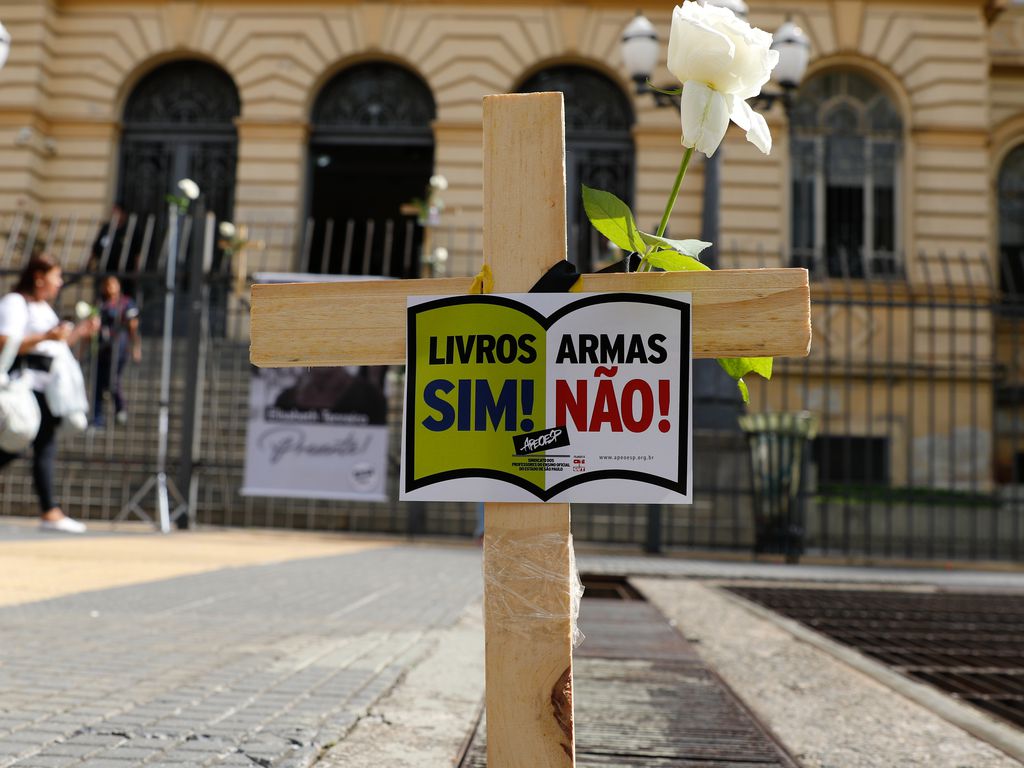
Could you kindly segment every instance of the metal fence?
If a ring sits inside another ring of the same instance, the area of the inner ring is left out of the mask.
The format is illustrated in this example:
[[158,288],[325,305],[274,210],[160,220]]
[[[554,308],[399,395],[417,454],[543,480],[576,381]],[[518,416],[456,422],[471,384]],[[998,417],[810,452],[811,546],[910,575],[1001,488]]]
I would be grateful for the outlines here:
[[[853,558],[1020,559],[1024,543],[1024,373],[1021,357],[1024,305],[982,254],[915,254],[897,276],[823,280],[812,285],[813,346],[808,359],[778,360],[773,382],[751,386],[751,409],[815,412],[820,431],[811,446],[800,497],[807,554],[840,555]],[[193,489],[193,519],[210,524],[470,536],[475,524],[474,504],[384,504],[243,497],[238,494],[244,466],[248,387],[248,286],[254,273],[317,269],[310,243],[324,241],[310,221],[298,226],[261,221],[245,230],[246,248],[216,250],[209,264],[196,273],[204,227],[186,216],[180,248],[170,405],[169,474]],[[125,220],[118,238],[104,238],[112,222],[17,214],[0,217],[0,276],[11,280],[30,251],[44,248],[62,258],[68,282],[58,304],[64,313],[80,298],[94,300],[98,274],[117,273],[142,304],[143,361],[124,377],[131,418],[127,426],[61,438],[59,494],[69,512],[87,518],[113,518],[155,467],[157,407],[167,241],[155,242],[152,234],[167,231],[151,218]],[[696,387],[694,413],[718,413],[718,419],[696,424],[694,439],[695,498],[692,506],[576,505],[572,511],[577,539],[669,551],[702,550],[750,552],[755,539],[749,449],[735,421],[742,409],[738,395],[712,368],[701,368],[708,385]],[[367,238],[366,222],[334,222],[331,230],[373,248],[371,257],[348,261],[350,272],[387,264],[391,275],[463,274],[475,271],[481,242],[479,230],[451,227],[399,238]],[[25,461],[3,473],[0,513],[32,513],[35,502]],[[392,437],[390,497],[396,500],[402,370],[395,366],[388,375]],[[719,250],[720,267],[783,264],[782,256],[728,246]],[[199,328],[189,323],[199,300],[209,309],[209,322]],[[87,372],[93,360],[87,349],[81,351]],[[376,222],[372,230],[387,233],[388,222]]]

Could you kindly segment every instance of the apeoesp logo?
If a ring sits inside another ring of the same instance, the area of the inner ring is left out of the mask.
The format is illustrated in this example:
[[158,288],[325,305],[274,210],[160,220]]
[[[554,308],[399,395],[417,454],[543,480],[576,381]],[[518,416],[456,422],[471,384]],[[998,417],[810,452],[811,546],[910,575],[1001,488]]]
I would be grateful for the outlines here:
[[567,431],[563,425],[555,427],[519,435],[513,436],[516,455],[525,455],[539,451],[568,446],[570,443]]

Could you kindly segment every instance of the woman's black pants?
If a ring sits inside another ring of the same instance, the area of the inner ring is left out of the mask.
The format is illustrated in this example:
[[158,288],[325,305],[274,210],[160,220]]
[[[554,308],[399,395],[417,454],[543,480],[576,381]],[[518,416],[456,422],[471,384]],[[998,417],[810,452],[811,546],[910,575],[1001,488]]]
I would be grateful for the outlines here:
[[[57,430],[62,420],[51,413],[43,393],[34,392],[41,414],[41,421],[39,431],[33,443],[32,472],[35,490],[38,496],[42,513],[58,506],[54,498],[53,485],[54,464],[56,455],[56,446]],[[9,453],[0,450],[0,470],[22,454]]]

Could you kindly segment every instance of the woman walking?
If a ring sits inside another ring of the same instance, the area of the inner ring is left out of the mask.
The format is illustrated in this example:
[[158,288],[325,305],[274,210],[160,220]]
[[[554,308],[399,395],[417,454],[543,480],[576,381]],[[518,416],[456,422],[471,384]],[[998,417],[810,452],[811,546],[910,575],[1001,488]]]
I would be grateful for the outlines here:
[[[99,326],[98,318],[89,318],[76,325],[61,322],[50,304],[57,296],[63,283],[61,266],[46,253],[31,257],[12,292],[0,299],[0,349],[10,336],[20,340],[19,357],[11,374],[26,377],[35,395],[41,414],[40,428],[33,443],[32,474],[41,509],[41,530],[81,534],[87,529],[84,524],[66,516],[53,496],[53,469],[56,452],[56,435],[61,419],[51,413],[43,393],[49,381],[51,358],[39,353],[35,348],[44,341],[55,340],[71,344],[95,334]],[[0,469],[20,455],[0,451]]]

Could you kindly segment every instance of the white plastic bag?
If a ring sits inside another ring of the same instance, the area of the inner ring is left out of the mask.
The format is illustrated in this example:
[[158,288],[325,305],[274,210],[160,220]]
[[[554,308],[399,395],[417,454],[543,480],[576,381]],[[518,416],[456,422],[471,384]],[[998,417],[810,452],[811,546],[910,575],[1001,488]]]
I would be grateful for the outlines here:
[[64,423],[79,431],[84,431],[88,424],[87,416],[89,403],[81,367],[67,343],[62,341],[51,340],[37,344],[36,351],[52,358],[49,380],[44,391],[48,407],[54,416],[62,418]]
[[0,449],[8,453],[19,453],[27,448],[34,440],[38,432],[41,419],[40,409],[29,383],[24,377],[11,378],[10,371],[21,343],[21,338],[8,337],[0,356]]

